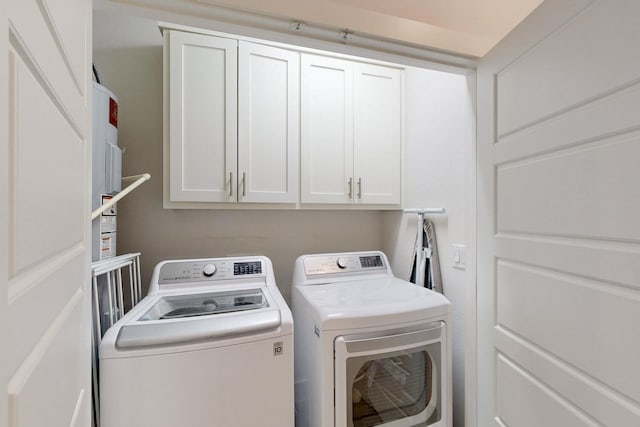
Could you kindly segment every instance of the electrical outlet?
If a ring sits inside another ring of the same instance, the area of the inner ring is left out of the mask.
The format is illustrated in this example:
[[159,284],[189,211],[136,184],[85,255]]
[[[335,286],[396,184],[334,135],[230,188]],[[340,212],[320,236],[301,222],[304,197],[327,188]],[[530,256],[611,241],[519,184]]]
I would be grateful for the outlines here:
[[457,244],[453,244],[453,267],[460,269],[465,269],[466,264],[466,260],[465,245]]

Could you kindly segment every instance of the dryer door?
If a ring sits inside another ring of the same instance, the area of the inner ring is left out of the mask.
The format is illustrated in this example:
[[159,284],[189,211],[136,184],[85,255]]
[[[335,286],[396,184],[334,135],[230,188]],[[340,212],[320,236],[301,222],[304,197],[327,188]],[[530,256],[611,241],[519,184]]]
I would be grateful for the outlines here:
[[421,329],[408,332],[402,332],[380,336],[355,335],[338,337],[335,341],[335,427],[370,427],[374,426],[397,427],[405,427],[418,425],[435,426],[441,425],[443,409],[440,397],[443,393],[442,376],[446,335],[444,322],[436,322],[428,325]]

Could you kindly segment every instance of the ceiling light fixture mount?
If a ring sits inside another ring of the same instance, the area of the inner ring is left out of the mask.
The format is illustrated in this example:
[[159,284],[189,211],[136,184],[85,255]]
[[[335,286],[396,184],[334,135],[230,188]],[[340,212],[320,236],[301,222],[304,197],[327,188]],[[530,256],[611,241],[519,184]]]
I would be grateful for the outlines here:
[[306,31],[307,27],[306,24],[303,23],[298,21],[292,21],[289,26],[289,29],[293,31],[297,31],[302,32]]
[[338,37],[343,43],[345,43],[353,38],[353,33],[348,30],[344,30],[344,31],[339,32]]

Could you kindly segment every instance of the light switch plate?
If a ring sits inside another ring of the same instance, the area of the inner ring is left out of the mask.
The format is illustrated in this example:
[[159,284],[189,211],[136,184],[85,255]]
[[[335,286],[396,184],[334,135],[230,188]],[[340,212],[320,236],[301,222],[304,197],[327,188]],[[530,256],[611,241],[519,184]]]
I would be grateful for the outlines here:
[[460,269],[465,269],[466,265],[466,254],[465,245],[457,244],[453,244],[453,267]]

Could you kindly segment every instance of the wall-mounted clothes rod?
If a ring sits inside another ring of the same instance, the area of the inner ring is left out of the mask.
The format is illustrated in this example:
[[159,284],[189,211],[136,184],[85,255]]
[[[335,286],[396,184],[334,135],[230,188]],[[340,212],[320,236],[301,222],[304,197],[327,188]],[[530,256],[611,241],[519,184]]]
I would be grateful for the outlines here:
[[93,211],[91,217],[92,221],[98,217],[104,212],[109,209],[115,204],[143,183],[151,178],[151,175],[148,173],[144,173],[144,174],[132,176],[124,177],[122,179],[123,182],[127,182],[134,181],[116,195],[108,202]]
[[447,209],[443,208],[410,208],[408,209],[404,209],[403,212],[405,213],[426,214],[445,214]]

